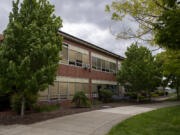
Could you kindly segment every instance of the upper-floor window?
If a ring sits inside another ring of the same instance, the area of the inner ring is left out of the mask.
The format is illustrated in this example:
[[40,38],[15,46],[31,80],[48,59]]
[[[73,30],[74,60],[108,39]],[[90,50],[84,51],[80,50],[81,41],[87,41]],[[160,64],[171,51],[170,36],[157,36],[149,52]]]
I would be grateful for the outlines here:
[[112,62],[107,61],[96,57],[92,56],[92,68],[97,70],[107,72],[116,73],[117,64]]
[[62,64],[66,64],[73,65],[81,67],[86,64],[87,65],[89,65],[89,55],[87,53],[83,53],[82,49],[81,51],[78,51],[78,49],[73,49],[69,48],[69,46],[65,44],[64,44],[62,48],[62,51],[60,52],[62,60],[61,61]]

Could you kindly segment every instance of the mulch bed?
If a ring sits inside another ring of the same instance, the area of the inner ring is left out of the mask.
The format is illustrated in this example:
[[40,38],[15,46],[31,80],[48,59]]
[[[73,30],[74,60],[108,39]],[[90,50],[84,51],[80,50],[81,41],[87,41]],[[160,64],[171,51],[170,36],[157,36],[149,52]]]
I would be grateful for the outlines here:
[[24,117],[25,118],[21,118],[20,116],[13,112],[9,111],[4,112],[0,112],[0,125],[5,125],[22,124],[24,125],[31,124],[47,120],[51,119],[68,115],[79,113],[91,111],[96,110],[104,109],[109,106],[111,108],[123,106],[134,105],[138,103],[130,102],[119,102],[117,103],[110,103],[106,104],[94,105],[90,108],[77,108],[70,106],[72,107],[60,107],[60,109],[52,112],[33,113],[28,112]]

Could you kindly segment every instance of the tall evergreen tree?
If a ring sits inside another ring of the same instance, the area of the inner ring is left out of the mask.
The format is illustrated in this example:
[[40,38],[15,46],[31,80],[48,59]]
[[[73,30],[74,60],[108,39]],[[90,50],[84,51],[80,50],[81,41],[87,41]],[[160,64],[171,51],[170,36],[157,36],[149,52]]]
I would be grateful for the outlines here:
[[24,117],[24,111],[25,107],[26,99],[29,95],[36,94],[40,91],[42,91],[47,88],[49,84],[53,84],[54,79],[55,81],[59,59],[60,61],[59,52],[61,50],[62,42],[62,38],[58,34],[59,28],[63,27],[62,26],[62,20],[58,17],[53,14],[54,10],[54,6],[50,4],[47,0],[24,0],[20,5],[18,0],[13,2],[13,7],[12,11],[9,16],[9,23],[6,30],[4,32],[4,40],[2,45],[0,48],[0,90],[5,93],[9,93],[16,94],[20,97],[21,101],[21,116]]

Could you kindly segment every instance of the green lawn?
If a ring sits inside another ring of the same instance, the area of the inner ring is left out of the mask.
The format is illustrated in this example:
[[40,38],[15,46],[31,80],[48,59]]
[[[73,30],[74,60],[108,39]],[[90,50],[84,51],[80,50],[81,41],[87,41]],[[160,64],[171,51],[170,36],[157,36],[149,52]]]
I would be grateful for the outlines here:
[[141,114],[128,119],[119,124],[112,128],[110,132],[106,135],[180,135],[180,106],[175,106],[177,107],[171,107],[160,109],[153,111]]

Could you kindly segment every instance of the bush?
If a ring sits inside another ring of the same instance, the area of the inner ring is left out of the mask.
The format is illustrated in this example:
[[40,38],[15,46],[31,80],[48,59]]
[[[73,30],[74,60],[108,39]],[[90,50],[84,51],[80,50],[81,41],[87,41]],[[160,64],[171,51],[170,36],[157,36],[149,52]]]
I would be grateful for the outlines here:
[[160,96],[164,96],[164,92],[160,90],[158,90],[154,93],[157,94]]
[[91,105],[90,101],[89,100],[84,91],[78,91],[80,92],[76,92],[72,100],[73,101],[71,102],[76,104],[76,107],[90,107]]
[[159,97],[159,95],[157,94],[152,94],[152,97]]
[[33,112],[37,113],[44,112],[49,112],[57,110],[60,108],[60,104],[57,104],[53,105],[48,105],[40,106],[36,106],[33,108]]
[[99,93],[100,98],[103,102],[107,103],[112,101],[112,98],[113,94],[111,90],[105,89],[101,89]]
[[124,95],[130,97],[130,99],[137,99],[137,93],[135,92],[128,92]]
[[6,109],[9,109],[10,107],[10,95],[5,95],[0,93],[0,111],[2,111]]
[[[21,98],[18,94],[14,94],[11,98],[11,106],[12,110],[19,114],[20,114],[21,110]],[[26,98],[25,105],[25,110],[32,110],[35,105],[36,105],[38,97],[38,95],[30,95]]]
[[142,96],[144,95],[140,96],[139,95],[139,100],[143,101],[144,100],[146,99],[146,96]]
[[98,105],[103,104],[103,102],[96,100],[91,103],[94,105]]

